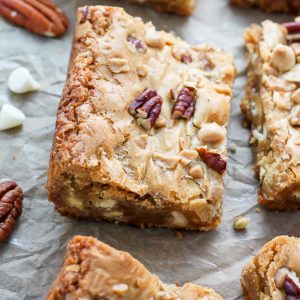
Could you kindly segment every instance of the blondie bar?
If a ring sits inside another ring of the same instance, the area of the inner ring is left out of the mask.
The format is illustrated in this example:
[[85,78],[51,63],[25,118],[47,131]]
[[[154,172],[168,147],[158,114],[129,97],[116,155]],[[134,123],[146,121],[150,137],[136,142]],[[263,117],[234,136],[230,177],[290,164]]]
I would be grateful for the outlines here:
[[193,46],[163,31],[157,31],[151,23],[144,24],[141,19],[130,16],[122,8],[98,6],[79,8],[73,48],[67,80],[58,110],[55,135],[51,156],[48,186],[49,198],[61,214],[69,216],[94,220],[107,220],[117,223],[127,223],[145,226],[183,228],[195,230],[207,230],[215,228],[220,222],[222,211],[223,177],[226,167],[226,126],[229,114],[235,70],[231,57],[218,49],[207,45]]
[[266,244],[252,260],[252,261],[245,266],[242,273],[241,282],[244,295],[246,300],[295,300],[300,299],[300,283],[299,279],[300,273],[300,240],[297,238],[285,236],[280,236],[275,238]]
[[253,25],[245,32],[245,41],[249,60],[248,81],[246,89],[246,94],[241,104],[241,108],[252,125],[252,137],[250,141],[253,145],[256,161],[256,167],[260,180],[260,188],[258,198],[259,202],[271,208],[288,210],[300,208],[300,84],[300,45],[299,41],[300,23],[296,22],[282,24],[278,24],[271,21],[265,21],[260,25]]
[[236,5],[242,7],[249,7],[256,6],[261,8],[267,12],[272,13],[270,12],[275,12],[292,13],[296,14],[300,12],[300,0],[230,0],[231,4]]
[[145,4],[149,5],[153,7],[159,11],[171,13],[175,13],[180,15],[187,16],[192,14],[195,8],[196,2],[196,0],[171,0],[173,1],[167,0],[128,0],[129,2],[141,4]]
[[223,298],[211,289],[188,283],[182,287],[164,284],[156,275],[152,274],[138,261],[129,254],[125,252],[119,251],[91,237],[76,236],[69,242],[63,266],[46,299],[49,300],[62,300],[67,299],[78,300],[82,299],[93,300],[177,300],[222,300]]

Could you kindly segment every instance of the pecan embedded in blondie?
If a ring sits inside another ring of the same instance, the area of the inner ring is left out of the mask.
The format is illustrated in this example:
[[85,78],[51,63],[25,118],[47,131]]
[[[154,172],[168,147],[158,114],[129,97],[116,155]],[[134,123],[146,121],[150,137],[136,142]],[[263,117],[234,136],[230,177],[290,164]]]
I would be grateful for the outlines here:
[[146,4],[151,6],[160,11],[164,12],[175,13],[180,15],[187,16],[192,14],[195,8],[196,2],[196,0],[171,0],[173,1],[167,0],[128,0],[129,2],[141,4]]
[[81,8],[78,12],[74,42],[68,77],[58,110],[56,129],[51,157],[48,186],[50,199],[60,213],[73,217],[149,226],[181,228],[197,230],[207,230],[215,228],[220,222],[222,210],[223,178],[226,167],[226,129],[232,93],[231,87],[235,72],[231,57],[218,49],[207,45],[193,46],[163,31],[157,31],[151,23],[144,24],[141,19],[130,16],[121,8],[98,6]]
[[272,12],[292,13],[296,14],[300,12],[300,0],[230,0],[230,3],[241,7],[247,7],[256,6],[261,8],[267,12],[271,13]]
[[272,208],[289,210],[300,207],[300,84],[300,45],[298,41],[298,31],[300,34],[300,23],[277,24],[271,21],[265,21],[260,25],[253,25],[245,32],[245,39],[249,62],[248,80],[245,97],[242,102],[241,107],[248,119],[252,124],[252,136],[251,140],[256,157],[256,168],[260,178],[259,202]]
[[300,299],[300,283],[299,279],[300,275],[300,240],[297,238],[285,236],[278,236],[266,244],[252,260],[244,268],[242,273],[241,282],[244,295],[246,300],[277,300],[281,299],[290,300],[295,300]]
[[119,251],[91,237],[75,236],[68,244],[67,251],[63,266],[46,299],[49,300],[63,300],[67,299],[78,300],[84,299],[93,300],[177,300],[222,300],[223,298],[211,289],[188,283],[181,287],[174,285],[169,285],[162,283],[156,275],[152,274],[138,261],[129,254],[125,252]]

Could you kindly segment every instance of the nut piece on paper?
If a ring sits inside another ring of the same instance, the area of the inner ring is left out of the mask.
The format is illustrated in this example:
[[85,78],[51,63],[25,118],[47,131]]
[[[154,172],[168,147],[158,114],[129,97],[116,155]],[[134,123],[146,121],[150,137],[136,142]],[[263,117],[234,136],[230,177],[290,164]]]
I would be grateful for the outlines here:
[[40,84],[34,80],[34,79],[30,73],[27,69],[23,67],[20,67],[11,72],[8,81],[8,86],[11,91],[17,94],[21,94],[29,92],[38,90],[40,88]]
[[8,104],[4,104],[2,107],[0,114],[0,131],[2,130],[6,130],[12,128],[22,125],[26,117],[22,111],[12,105]]
[[0,0],[0,16],[2,16],[12,23],[19,26],[24,28],[34,33],[50,37],[57,37],[63,35],[67,30],[69,21],[67,17],[57,5],[51,0]]
[[247,228],[247,227],[250,223],[250,219],[247,217],[239,216],[234,219],[234,228],[237,230],[243,230]]
[[7,239],[11,235],[14,228],[16,222],[22,213],[23,191],[16,183],[11,181],[0,183],[0,241]]

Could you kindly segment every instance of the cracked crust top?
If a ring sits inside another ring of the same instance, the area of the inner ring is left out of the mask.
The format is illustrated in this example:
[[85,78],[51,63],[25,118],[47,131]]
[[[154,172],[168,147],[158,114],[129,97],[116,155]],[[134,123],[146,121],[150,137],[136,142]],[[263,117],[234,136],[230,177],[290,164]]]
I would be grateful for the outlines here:
[[[285,26],[267,20],[260,25],[253,25],[246,31],[245,36],[246,47],[248,52],[249,64],[248,79],[245,97],[242,102],[241,107],[248,119],[252,124],[252,137],[251,141],[255,150],[257,171],[260,177],[261,185],[259,196],[260,203],[276,209],[292,209],[300,207],[300,104],[300,91],[299,87],[300,63],[300,44],[292,39],[297,38],[297,33],[290,34]],[[300,25],[297,21],[294,25]]]
[[67,252],[63,266],[46,300],[62,300],[66,299],[81,300],[148,300],[222,300],[222,297],[209,288],[201,287],[191,283],[188,283],[181,287],[163,284],[156,275],[152,274],[139,262],[126,252],[119,251],[91,237],[75,236],[68,244]]
[[[226,163],[226,127],[229,114],[232,92],[231,88],[235,72],[231,56],[225,54],[220,50],[207,45],[201,46],[191,46],[182,40],[162,31],[156,31],[152,23],[144,24],[141,19],[130,16],[121,8],[97,6],[80,8],[78,12],[73,49],[67,80],[59,107],[57,117],[56,129],[51,157],[48,187],[50,200],[54,201],[57,193],[57,188],[61,181],[60,176],[67,173],[74,175],[73,179],[80,185],[88,185],[92,182],[110,185],[105,191],[105,198],[116,199],[133,199],[132,195],[144,196],[151,195],[158,205],[163,202],[190,204],[190,200],[207,199],[207,209],[200,218],[209,219],[220,214],[223,185],[222,174],[214,170],[214,161],[223,159]],[[145,130],[128,111],[129,107],[145,88],[152,88],[162,97],[163,101],[159,121],[163,122],[150,130]],[[184,86],[195,89],[197,93],[195,112],[192,119],[172,119],[172,112],[174,105],[173,97],[177,95]],[[213,152],[206,162],[200,158],[196,149],[205,149],[200,153]]]

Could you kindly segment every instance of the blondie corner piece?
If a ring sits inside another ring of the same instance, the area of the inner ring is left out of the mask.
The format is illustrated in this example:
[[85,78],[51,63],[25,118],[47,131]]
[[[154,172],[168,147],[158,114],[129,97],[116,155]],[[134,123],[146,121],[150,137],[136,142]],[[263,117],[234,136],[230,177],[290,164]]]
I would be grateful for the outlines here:
[[73,48],[67,80],[58,110],[55,136],[51,156],[48,186],[50,199],[61,214],[73,217],[133,224],[144,226],[183,228],[194,230],[209,230],[215,228],[220,222],[222,212],[223,178],[226,167],[226,126],[229,114],[232,92],[231,88],[235,71],[231,57],[210,46],[191,46],[180,39],[161,31],[156,31],[152,23],[144,24],[141,19],[132,17],[120,8],[98,6],[79,8]]
[[278,236],[266,244],[252,260],[251,262],[244,267],[241,278],[241,283],[244,295],[246,300],[295,300],[300,299],[300,283],[299,279],[300,273],[300,240],[297,238],[285,236]]
[[245,8],[254,7],[258,7],[269,13],[277,12],[286,13],[291,13],[298,14],[300,11],[300,0],[288,0],[290,1],[284,0],[230,0],[230,4]]
[[167,0],[128,0],[129,2],[141,4],[145,4],[153,7],[159,11],[163,12],[174,13],[179,14],[177,15],[187,16],[192,14],[195,8],[196,4],[196,0],[171,0],[173,1]]
[[126,252],[119,251],[91,237],[76,236],[68,243],[67,252],[63,266],[46,299],[49,300],[62,300],[67,299],[78,300],[82,299],[91,300],[175,300],[222,300],[222,297],[216,293],[211,289],[188,283],[181,287],[174,285],[169,285],[162,283],[156,275],[152,274],[139,262]]
[[241,108],[252,125],[252,137],[250,141],[253,146],[256,157],[256,167],[260,180],[260,188],[258,197],[259,203],[274,209],[290,210],[300,208],[300,77],[300,45],[299,41],[300,23],[296,22],[281,24],[277,24],[270,21],[265,21],[260,25],[253,25],[245,32],[245,40],[249,61],[248,79],[245,97],[241,104]]

